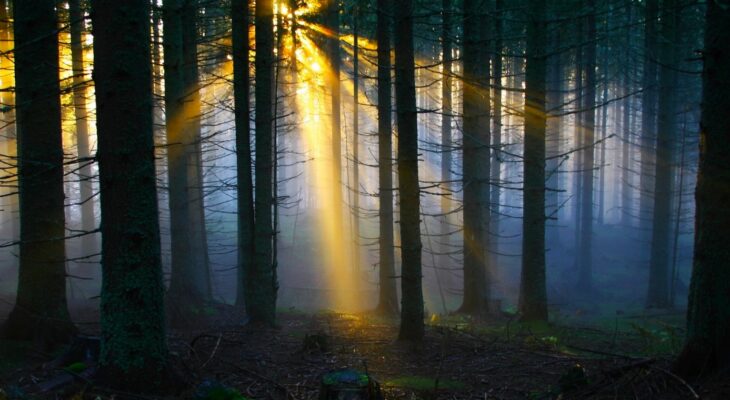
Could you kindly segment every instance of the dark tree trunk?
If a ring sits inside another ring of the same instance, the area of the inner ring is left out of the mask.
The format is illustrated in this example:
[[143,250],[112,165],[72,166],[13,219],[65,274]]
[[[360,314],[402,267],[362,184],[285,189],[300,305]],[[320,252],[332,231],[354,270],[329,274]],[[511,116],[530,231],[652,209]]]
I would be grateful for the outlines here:
[[[16,115],[14,107],[14,95],[9,89],[15,86],[13,74],[7,74],[2,83],[2,91],[0,91],[0,106],[3,110],[0,114],[0,129],[4,138],[4,150],[7,157],[13,160],[17,155],[16,126]],[[6,236],[13,241],[18,239],[17,197],[17,186],[9,185],[3,191],[2,208],[4,212],[3,222],[6,226]],[[7,0],[0,0],[0,51],[4,54],[10,51],[13,47],[13,36],[11,20],[11,16],[8,9],[9,5]],[[9,57],[2,57],[0,61],[0,67],[4,71],[12,71],[14,67],[13,60]],[[16,163],[11,163],[4,172],[8,175],[13,176],[17,173]],[[16,266],[17,262],[13,261],[9,265]]]
[[198,309],[211,300],[210,277],[207,259],[207,250],[203,212],[200,161],[200,98],[197,71],[195,5],[192,0],[164,0],[165,92],[170,216],[172,263],[168,300],[171,322],[176,325],[187,322],[193,310]]
[[127,391],[149,391],[164,383],[169,374],[167,360],[168,354],[164,324],[163,291],[154,152],[152,113],[153,109],[150,36],[150,2],[145,0],[96,0],[91,3],[95,43],[94,47],[101,213],[103,281],[101,299],[101,374],[109,384]]
[[246,278],[253,264],[254,250],[254,211],[251,143],[249,99],[250,101],[249,43],[248,0],[231,0],[232,32],[234,88],[236,139],[237,174],[238,240],[238,273],[236,305],[241,306],[247,303],[246,298],[252,290],[248,286],[251,282]]
[[191,270],[195,268],[192,262],[192,250],[190,246],[190,228],[187,219],[189,212],[189,202],[187,190],[188,172],[186,154],[186,139],[184,135],[185,120],[183,99],[185,95],[185,87],[183,81],[182,20],[183,0],[164,0],[163,7],[164,37],[165,117],[167,148],[168,195],[170,218],[171,261],[170,295],[180,298],[189,294],[194,302],[200,302],[201,294],[195,292],[189,279]]
[[451,249],[451,232],[454,225],[452,211],[452,196],[453,190],[451,169],[453,165],[453,140],[452,136],[453,108],[452,100],[453,84],[452,76],[453,72],[453,44],[452,19],[453,9],[452,0],[442,0],[442,16],[441,49],[442,53],[441,128],[441,184],[443,188],[441,198],[441,210],[443,214],[440,223],[440,244],[439,248],[440,254],[435,272],[444,310],[447,312],[445,299],[443,293],[443,282],[451,282],[450,274],[444,273],[451,263],[450,257]]
[[246,277],[251,282],[248,286],[250,294],[247,298],[246,310],[252,321],[265,323],[271,325],[275,324],[276,299],[278,284],[274,267],[273,250],[272,204],[273,200],[273,139],[274,65],[273,0],[256,1],[255,10],[255,40],[256,50],[255,69],[256,73],[255,92],[256,109],[255,114],[256,144],[255,179],[255,196],[254,263],[250,273]]
[[[632,112],[633,96],[628,96],[632,89],[630,77],[630,71],[623,75],[622,84],[623,87],[621,93],[625,98],[621,101],[622,107],[622,118],[621,127],[622,131],[621,180],[621,220],[623,225],[628,226],[632,226],[632,188],[629,174],[633,165],[631,148],[632,138],[631,116]],[[628,15],[625,40],[628,44],[631,39],[631,30],[630,26],[633,21],[633,5],[631,0],[626,0],[626,6]],[[627,46],[624,53],[624,62],[628,63],[631,58],[630,52],[631,48]]]
[[486,14],[486,5],[480,0],[465,0],[463,4],[464,10],[464,45],[463,60],[464,76],[463,99],[463,153],[464,229],[463,301],[459,311],[470,314],[483,315],[488,312],[489,288],[488,277],[488,259],[487,255],[489,218],[489,143],[490,139],[489,118],[489,66],[485,31],[487,23]]
[[687,319],[687,333],[685,347],[675,364],[675,369],[683,375],[706,375],[730,366],[730,269],[727,264],[730,257],[730,247],[727,242],[727,230],[730,225],[730,210],[727,206],[730,202],[730,125],[727,115],[730,86],[730,10],[718,2],[707,2],[705,39],[700,151],[700,159],[695,196],[696,208],[694,255]]
[[[327,39],[328,52],[331,71],[329,78],[329,86],[331,93],[331,109],[332,149],[332,178],[333,202],[334,232],[344,232],[344,228],[342,214],[343,201],[342,194],[342,160],[341,121],[341,96],[340,65],[341,61],[340,52],[339,25],[340,25],[339,14],[339,0],[328,0],[327,5],[327,16],[328,26],[332,31],[332,36]],[[341,268],[348,268],[345,266],[337,266]]]
[[[502,54],[503,50],[503,33],[504,29],[503,24],[504,0],[495,0],[495,19],[494,17],[495,31],[494,44],[495,54],[493,60],[493,75],[494,86],[493,105],[494,109],[492,113],[493,125],[492,140],[491,144],[492,150],[492,155],[490,169],[491,172],[490,181],[492,185],[490,198],[491,206],[491,218],[490,216],[491,227],[490,231],[499,235],[500,225],[501,175],[501,165],[503,156],[501,152],[502,148],[502,94],[503,58]],[[492,261],[495,266],[499,264],[498,247],[498,242],[494,242],[491,249],[493,252]]]
[[34,340],[46,349],[65,342],[75,331],[68,312],[66,298],[64,188],[63,187],[63,150],[62,143],[57,24],[54,0],[40,0],[35,2],[14,1],[16,103],[18,135],[18,165],[20,224],[19,272],[16,303],[4,326],[4,338],[15,340]]
[[359,6],[356,2],[353,14],[353,34],[354,38],[353,47],[353,113],[352,117],[353,129],[352,148],[353,158],[352,207],[353,262],[354,282],[354,288],[358,291],[357,296],[357,300],[361,297],[359,291],[361,268],[360,227],[360,163],[359,156],[360,144],[359,121],[359,92],[360,88],[359,65],[359,38],[358,23],[360,10]]
[[662,41],[660,45],[661,57],[658,118],[656,163],[654,170],[653,223],[652,221],[649,279],[646,306],[650,308],[666,308],[670,307],[669,294],[670,238],[671,230],[673,186],[674,178],[674,157],[677,136],[676,121],[676,84],[677,44],[679,40],[679,13],[674,9],[677,5],[675,0],[664,0],[662,20]]
[[639,210],[639,225],[642,238],[647,239],[651,237],[651,229],[653,213],[652,207],[653,201],[655,158],[657,92],[657,61],[658,57],[657,44],[657,37],[658,0],[647,0],[645,5],[644,38],[644,68],[642,82],[643,89],[642,96],[642,107],[641,118],[642,122],[640,142],[641,155],[639,195],[640,199]]
[[[546,187],[546,212],[552,219],[556,220],[560,205],[558,193],[560,186],[558,171],[563,160],[556,157],[560,152],[562,117],[555,115],[548,115],[546,131],[546,154],[549,158],[546,162]],[[553,32],[550,36],[550,48],[551,56],[547,59],[546,72],[549,76],[549,81],[546,85],[546,107],[554,114],[561,114],[563,101],[562,87],[563,77],[562,54],[558,52],[562,41],[560,27],[555,27]],[[559,234],[561,230],[554,221],[546,227],[546,246],[553,248],[559,245]]]
[[[82,37],[85,24],[84,14],[82,9],[80,0],[69,0],[69,7],[71,42],[73,81],[73,99],[76,128],[77,151],[80,161],[79,172],[80,199],[81,205],[81,229],[87,232],[95,231],[96,225],[94,215],[94,202],[91,165],[89,158],[91,156],[88,131],[88,119],[86,101],[87,88],[84,67],[83,46]],[[84,255],[97,253],[96,233],[84,235],[83,242]]]
[[524,201],[522,259],[522,267],[519,309],[523,319],[529,321],[546,321],[548,317],[546,286],[545,261],[545,151],[546,127],[545,101],[546,81],[546,11],[545,0],[529,0],[528,5],[530,17],[527,27],[527,51],[524,156]]
[[385,315],[396,315],[398,311],[395,268],[393,216],[393,177],[392,130],[392,98],[391,65],[391,2],[387,0],[378,0],[377,7],[377,26],[376,30],[378,47],[377,55],[378,59],[378,99],[379,195],[380,206],[379,213],[379,253],[380,257],[379,278],[379,298],[377,310]]
[[207,235],[205,220],[203,190],[202,153],[201,132],[201,101],[199,75],[197,43],[198,37],[198,22],[197,17],[199,0],[184,0],[182,19],[183,82],[185,90],[185,96],[183,100],[185,123],[183,135],[187,143],[186,154],[189,181],[187,185],[189,204],[189,210],[188,223],[190,227],[190,243],[193,268],[190,279],[196,283],[194,287],[203,303],[209,303],[212,299],[212,294],[208,254]]
[[424,334],[424,307],[422,289],[422,279],[420,221],[420,195],[418,171],[418,142],[413,29],[415,8],[412,0],[402,0],[395,9],[395,70],[398,141],[398,160],[400,212],[402,275],[401,273],[402,306],[399,339],[409,341],[420,341]]
[[583,115],[582,137],[585,148],[582,152],[583,156],[582,163],[581,187],[582,193],[580,197],[581,203],[580,212],[580,238],[578,252],[579,262],[578,291],[585,293],[591,293],[593,283],[592,272],[592,245],[594,174],[595,109],[596,85],[596,13],[595,0],[591,0],[586,3],[589,10],[586,20],[588,39],[583,60],[584,64],[578,68],[585,68],[585,89],[582,103]]

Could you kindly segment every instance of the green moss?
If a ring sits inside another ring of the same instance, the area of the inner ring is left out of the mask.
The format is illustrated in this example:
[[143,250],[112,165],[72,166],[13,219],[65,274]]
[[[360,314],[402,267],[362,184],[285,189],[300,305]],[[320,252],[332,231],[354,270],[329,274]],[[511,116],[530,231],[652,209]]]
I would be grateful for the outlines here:
[[87,364],[86,364],[82,362],[75,362],[65,367],[64,370],[68,372],[75,373],[77,374],[82,372],[88,368]]
[[[409,389],[422,391],[433,390],[436,386],[436,380],[432,378],[419,376],[405,376],[390,380],[385,383],[385,386],[405,388]],[[464,383],[458,381],[446,379],[439,379],[438,384],[438,389],[461,390],[465,388]]]

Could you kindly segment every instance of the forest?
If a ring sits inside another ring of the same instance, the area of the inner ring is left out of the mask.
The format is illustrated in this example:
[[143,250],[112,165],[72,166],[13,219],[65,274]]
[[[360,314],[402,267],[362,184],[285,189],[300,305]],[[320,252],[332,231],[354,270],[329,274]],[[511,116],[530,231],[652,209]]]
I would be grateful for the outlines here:
[[0,0],[0,399],[374,400],[389,399],[730,399],[730,182],[730,1],[721,0]]

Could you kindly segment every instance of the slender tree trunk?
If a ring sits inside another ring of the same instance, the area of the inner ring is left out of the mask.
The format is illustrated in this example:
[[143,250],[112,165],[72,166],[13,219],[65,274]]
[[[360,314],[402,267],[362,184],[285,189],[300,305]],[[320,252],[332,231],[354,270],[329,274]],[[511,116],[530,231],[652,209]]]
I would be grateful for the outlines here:
[[[69,6],[71,41],[73,80],[73,99],[76,128],[77,148],[78,158],[85,161],[80,161],[79,176],[81,211],[81,229],[87,232],[93,231],[96,227],[94,215],[94,205],[91,164],[88,160],[91,155],[89,141],[86,100],[86,75],[84,69],[83,46],[82,37],[85,24],[83,11],[79,0],[69,0]],[[83,237],[83,249],[85,254],[94,254],[97,248],[96,235],[92,233]]]
[[415,8],[412,0],[402,0],[395,9],[395,68],[398,139],[398,155],[399,195],[401,203],[401,255],[402,263],[401,286],[402,294],[399,339],[407,341],[421,341],[424,334],[424,307],[422,289],[422,280],[420,220],[420,195],[418,169],[418,142],[413,29]]
[[[9,89],[15,87],[14,76],[14,66],[12,58],[3,56],[0,60],[0,68],[5,72],[2,81],[2,91],[0,91],[0,106],[2,110],[0,114],[0,128],[4,137],[5,155],[10,159],[9,164],[4,171],[9,177],[9,187],[3,191],[4,197],[2,204],[5,225],[7,230],[6,235],[12,241],[18,240],[19,229],[18,222],[18,189],[16,176],[17,172],[17,162],[10,161],[17,157],[16,124],[16,115],[14,105],[14,95]],[[11,18],[8,1],[0,0],[0,51],[5,55],[13,50],[13,28],[10,22]],[[17,266],[17,261],[11,261],[12,266]]]
[[463,108],[463,145],[464,229],[463,301],[459,312],[481,315],[488,313],[489,287],[487,276],[488,260],[486,251],[488,247],[489,195],[489,112],[489,64],[485,41],[486,19],[486,6],[481,0],[464,0],[464,44],[463,61],[464,69]]
[[252,283],[247,277],[253,265],[254,249],[254,206],[251,143],[249,99],[250,101],[249,43],[248,0],[232,0],[231,5],[234,87],[234,99],[235,105],[234,114],[236,130],[237,187],[238,191],[237,199],[238,215],[238,273],[236,305],[241,306],[247,304],[246,298],[252,290],[248,285]]
[[451,238],[449,234],[453,225],[453,218],[450,213],[452,208],[452,196],[453,190],[451,169],[453,165],[452,117],[453,113],[452,95],[453,83],[452,77],[453,71],[453,60],[452,19],[453,9],[452,0],[442,0],[442,82],[441,98],[442,102],[441,127],[441,179],[444,190],[441,199],[441,210],[444,215],[441,220],[440,233],[440,250],[441,254],[436,271],[439,281],[445,280],[446,274],[442,273],[442,269],[450,265]]
[[256,153],[255,170],[255,195],[254,262],[251,273],[246,276],[250,281],[249,292],[251,292],[247,299],[246,310],[252,321],[265,323],[271,325],[275,324],[276,299],[278,284],[274,267],[272,242],[274,233],[272,223],[273,182],[272,178],[273,164],[273,110],[274,94],[272,89],[274,82],[273,0],[259,0],[255,6],[255,42],[256,48],[255,69],[256,73],[255,92],[256,111],[255,116],[256,141],[255,146]]
[[658,0],[646,0],[645,7],[644,33],[645,37],[644,50],[644,68],[642,82],[643,89],[642,96],[642,109],[641,118],[642,122],[640,143],[641,157],[639,194],[640,198],[639,211],[639,225],[642,238],[647,239],[651,237],[651,227],[653,215],[652,205],[653,200],[655,159],[656,129],[657,85],[657,60],[658,56],[657,43],[657,36]]
[[328,40],[328,52],[331,70],[329,86],[331,91],[331,104],[332,156],[333,162],[332,166],[333,182],[332,186],[333,190],[334,221],[335,227],[334,232],[344,232],[344,227],[342,217],[342,208],[343,204],[342,191],[342,177],[341,106],[340,58],[339,19],[339,0],[328,0],[327,11],[328,26],[332,31],[332,35]]
[[679,40],[679,13],[674,9],[677,5],[676,0],[665,0],[663,7],[660,52],[661,57],[658,117],[657,148],[654,177],[653,220],[652,224],[649,281],[646,306],[650,308],[666,308],[670,307],[669,296],[669,277],[670,243],[674,173],[674,157],[677,135],[676,122],[677,44]]
[[[353,266],[355,289],[359,290],[361,267],[360,226],[360,167],[359,152],[360,148],[359,127],[359,35],[358,27],[359,11],[359,5],[356,3],[353,18],[353,34],[354,38],[353,55],[353,91],[354,95],[353,100],[353,141],[352,145],[353,157],[353,180],[352,187],[353,201],[352,205],[353,211]],[[357,298],[361,297],[359,292]]]
[[[601,97],[602,104],[600,105],[601,117],[601,121],[600,126],[601,132],[600,136],[601,140],[600,147],[600,164],[598,164],[599,172],[599,189],[596,194],[598,211],[597,212],[597,222],[600,226],[604,224],[605,212],[606,184],[606,173],[608,164],[606,161],[606,149],[607,129],[609,105],[609,77],[608,73],[609,61],[609,48],[604,46],[601,66],[602,74],[602,83],[603,89]],[[606,25],[604,33],[605,37],[608,37],[608,23],[605,22]]]
[[93,0],[92,5],[97,113],[99,174],[100,178],[103,282],[101,298],[101,350],[100,361],[102,381],[126,391],[150,391],[163,384],[169,376],[164,318],[162,276],[155,168],[152,113],[153,109],[150,40],[150,2],[145,0]]
[[379,160],[378,166],[379,180],[379,257],[380,261],[379,274],[379,298],[377,310],[385,315],[396,315],[398,311],[396,283],[394,245],[393,199],[394,188],[393,182],[392,117],[391,46],[391,2],[387,0],[378,0],[377,7],[377,22],[378,94],[378,126]]
[[[560,187],[558,171],[560,167],[561,159],[555,157],[560,153],[561,130],[561,116],[548,115],[547,123],[546,154],[550,159],[546,161],[547,186],[546,195],[546,211],[553,219],[557,219],[559,200],[558,191]],[[562,82],[563,78],[562,69],[561,54],[557,52],[561,43],[560,27],[555,27],[555,31],[550,37],[550,52],[554,53],[546,60],[547,64],[546,68],[549,75],[549,82],[545,85],[548,89],[546,95],[546,106],[552,113],[557,114],[561,113],[563,100],[562,91]],[[559,227],[554,223],[547,227],[546,246],[551,248],[559,244]]]
[[595,0],[589,0],[587,4],[589,11],[586,21],[587,25],[588,43],[585,48],[584,63],[580,68],[585,68],[586,83],[583,99],[584,119],[582,128],[584,144],[582,168],[581,201],[580,245],[578,251],[579,256],[578,289],[585,294],[591,292],[593,283],[592,272],[592,235],[593,221],[594,163],[595,120],[596,70],[596,24],[595,17],[596,11]]
[[63,156],[61,118],[57,24],[54,0],[33,1],[14,1],[16,103],[18,135],[18,167],[20,218],[20,240],[18,285],[15,305],[4,326],[4,338],[14,340],[34,340],[46,350],[66,341],[75,331],[67,310],[66,295],[64,191],[63,186]]
[[545,150],[546,128],[545,99],[546,83],[546,41],[547,29],[545,0],[528,0],[529,20],[527,27],[527,48],[524,159],[524,201],[522,257],[522,266],[519,309],[523,319],[529,321],[546,321],[548,317],[545,266]]
[[212,296],[204,206],[202,161],[201,124],[201,99],[199,77],[197,42],[198,38],[197,19],[199,0],[184,0],[182,15],[183,82],[185,91],[185,96],[183,100],[183,112],[186,119],[184,127],[183,136],[187,142],[186,155],[189,180],[187,186],[189,205],[188,223],[190,227],[190,246],[193,266],[191,280],[195,284],[194,288],[203,303],[208,303],[212,300]]
[[[504,0],[495,0],[495,19],[494,17],[495,31],[494,44],[495,54],[493,60],[493,74],[494,88],[493,105],[494,109],[492,114],[494,129],[492,133],[492,154],[490,170],[491,174],[490,181],[492,185],[490,198],[491,206],[491,214],[490,221],[492,225],[490,231],[498,235],[500,231],[500,217],[501,187],[502,139],[502,127],[503,123],[502,114],[502,109],[503,45],[503,20]],[[491,261],[495,266],[499,265],[499,251],[498,242],[491,243],[493,254]]]
[[203,294],[191,280],[194,275],[193,250],[191,246],[191,228],[188,219],[190,212],[190,202],[188,190],[189,174],[187,155],[188,140],[185,136],[187,119],[184,101],[186,90],[183,75],[184,64],[183,53],[183,25],[182,14],[184,10],[184,0],[164,0],[163,7],[164,35],[165,114],[167,150],[168,195],[170,218],[171,264],[170,287],[168,293],[170,310],[176,311],[170,314],[175,323],[189,317],[185,311],[179,309],[183,299],[198,307],[203,301]]
[[[623,119],[621,125],[622,129],[621,184],[621,221],[624,226],[632,226],[632,189],[629,174],[633,165],[631,147],[632,140],[631,117],[633,100],[633,96],[627,97],[632,90],[630,76],[631,68],[623,75],[622,84],[623,88],[621,92],[625,98],[621,101],[623,114],[622,115]],[[628,17],[625,40],[628,44],[631,39],[631,31],[630,27],[633,20],[633,8],[631,0],[627,0],[626,4]],[[630,56],[630,47],[627,45],[624,55],[625,62],[629,64]]]
[[[585,39],[585,22],[581,16],[577,22],[577,28],[578,32],[576,36],[577,41],[575,71],[576,75],[575,90],[575,103],[578,111],[575,115],[575,140],[576,148],[580,149],[584,146],[585,140],[585,113],[583,109],[584,105],[585,87],[584,83],[585,79],[585,73],[584,64],[585,52],[583,42]],[[577,172],[573,178],[574,194],[576,199],[575,203],[573,219],[574,224],[575,262],[575,270],[579,272],[581,259],[579,255],[581,244],[582,222],[582,209],[583,203],[582,199],[583,191],[582,187],[583,181],[582,176],[585,165],[584,160],[584,151],[580,150],[575,155],[574,168]]]
[[730,270],[726,261],[730,258],[730,247],[727,243],[727,229],[730,224],[730,211],[727,206],[730,202],[730,127],[727,116],[730,88],[730,28],[730,9],[717,2],[707,2],[705,39],[699,171],[695,195],[696,203],[695,246],[687,319],[687,333],[685,347],[675,364],[675,370],[686,376],[708,375],[715,371],[726,369],[730,364],[730,307]]

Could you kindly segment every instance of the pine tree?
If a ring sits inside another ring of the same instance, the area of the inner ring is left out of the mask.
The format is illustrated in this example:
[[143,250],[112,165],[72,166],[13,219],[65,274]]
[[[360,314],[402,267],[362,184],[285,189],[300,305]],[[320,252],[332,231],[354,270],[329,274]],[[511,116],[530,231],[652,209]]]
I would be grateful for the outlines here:
[[103,382],[128,391],[150,391],[165,383],[169,374],[167,360],[168,352],[165,333],[162,276],[154,151],[152,110],[153,106],[150,35],[150,2],[145,0],[93,0],[92,5],[97,116],[99,177],[101,194],[102,263],[103,279],[101,299],[101,337],[100,372]]
[[527,45],[524,156],[524,185],[522,265],[519,309],[523,319],[529,321],[546,321],[548,317],[546,286],[545,257],[545,160],[546,117],[545,109],[546,95],[546,9],[545,0],[528,0],[529,20],[527,27]]
[[4,326],[3,336],[8,339],[21,340],[34,340],[46,349],[65,342],[75,331],[68,312],[66,298],[64,189],[63,184],[63,150],[62,143],[58,40],[55,0],[40,0],[34,2],[14,1],[14,8],[16,104],[18,137],[18,164],[20,227],[19,273],[16,303]]
[[685,347],[675,363],[675,370],[684,375],[704,375],[727,368],[730,364],[730,304],[730,269],[727,264],[730,254],[730,248],[727,244],[727,230],[730,225],[730,211],[727,207],[730,202],[730,128],[727,117],[730,87],[730,10],[718,2],[707,2],[705,37],[700,149],[700,159],[695,196],[696,202],[695,240],[694,255],[687,319],[687,333]]
[[379,161],[378,165],[379,181],[379,199],[380,203],[379,216],[379,297],[377,311],[387,315],[396,315],[398,311],[396,284],[394,244],[393,199],[393,172],[392,135],[392,91],[391,68],[391,2],[387,0],[378,0],[377,7],[377,23],[376,32],[377,36],[378,82],[378,141]]
[[249,30],[248,15],[248,0],[232,0],[231,5],[233,57],[234,71],[234,93],[236,137],[238,228],[238,284],[236,304],[241,306],[247,303],[245,299],[251,290],[246,288],[250,281],[245,277],[253,264],[254,246],[254,213],[252,163],[249,101],[250,97],[249,46],[248,34]]
[[398,154],[397,158],[399,179],[401,246],[402,271],[401,276],[401,319],[399,339],[409,341],[420,341],[424,334],[424,308],[422,288],[422,273],[420,221],[420,195],[418,169],[418,141],[413,28],[414,20],[414,2],[409,0],[400,1],[395,10],[394,24],[396,101],[398,137]]

